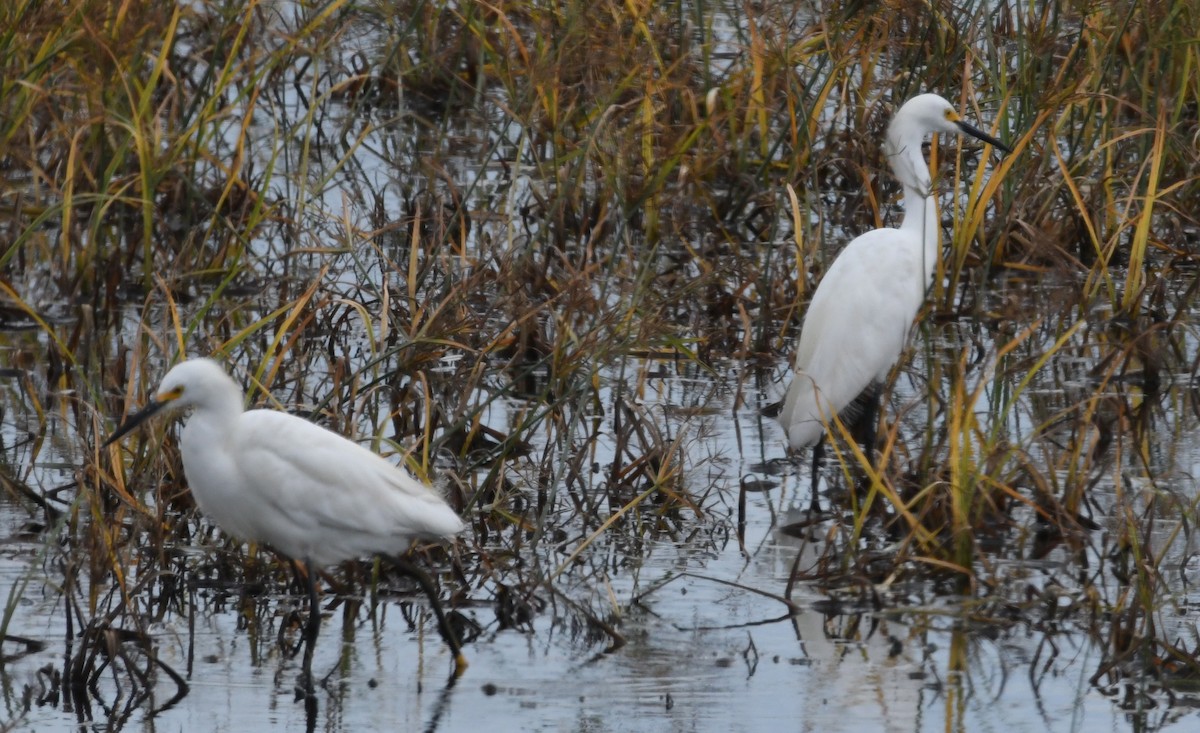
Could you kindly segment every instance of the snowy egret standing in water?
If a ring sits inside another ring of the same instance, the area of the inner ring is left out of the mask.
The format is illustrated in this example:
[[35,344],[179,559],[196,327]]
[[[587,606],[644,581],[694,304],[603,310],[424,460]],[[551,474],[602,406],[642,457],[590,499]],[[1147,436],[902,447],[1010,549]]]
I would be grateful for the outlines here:
[[[164,408],[194,409],[181,433],[180,446],[185,474],[197,505],[223,530],[242,540],[264,543],[292,559],[304,562],[310,606],[303,674],[305,695],[312,699],[311,660],[321,622],[314,575],[320,567],[375,554],[397,555],[407,550],[414,538],[451,538],[464,528],[464,523],[439,494],[373,452],[341,436],[298,417],[270,409],[243,410],[243,392],[218,364],[205,358],[181,362],[167,373],[155,397],[144,409],[130,416],[104,444],[109,445]],[[397,560],[397,567],[418,581],[429,597],[443,637],[454,652],[457,674],[466,666],[457,635],[448,624],[429,577],[409,563]]]
[[826,427],[837,414],[856,440],[869,446],[874,442],[881,387],[906,345],[909,333],[930,286],[938,255],[938,218],[931,176],[921,146],[926,135],[939,132],[967,134],[1006,152],[1012,151],[995,138],[964,122],[950,103],[936,94],[922,94],[907,101],[897,112],[886,133],[885,152],[904,191],[904,214],[900,227],[877,229],[858,236],[841,252],[818,285],[804,319],[795,361],[795,373],[778,418],[786,431],[791,450],[813,445],[812,512],[817,513],[817,478]]

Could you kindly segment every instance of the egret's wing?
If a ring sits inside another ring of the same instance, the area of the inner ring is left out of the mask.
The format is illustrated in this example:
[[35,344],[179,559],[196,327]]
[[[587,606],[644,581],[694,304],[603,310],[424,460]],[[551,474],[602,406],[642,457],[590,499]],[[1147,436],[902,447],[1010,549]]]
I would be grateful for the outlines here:
[[329,534],[356,533],[377,537],[450,536],[462,530],[463,522],[434,490],[415,480],[404,471],[374,453],[341,436],[295,416],[271,410],[254,410],[243,414],[239,427],[240,466],[246,481],[291,525]]
[[912,258],[915,247],[902,241],[913,234],[893,229],[871,231],[853,240],[834,262],[818,286],[804,320],[795,362],[797,373],[789,391],[781,421],[788,430],[791,446],[799,447],[816,442],[823,430],[822,421],[847,407],[874,382],[883,380],[905,347],[910,327],[924,299],[922,266]]

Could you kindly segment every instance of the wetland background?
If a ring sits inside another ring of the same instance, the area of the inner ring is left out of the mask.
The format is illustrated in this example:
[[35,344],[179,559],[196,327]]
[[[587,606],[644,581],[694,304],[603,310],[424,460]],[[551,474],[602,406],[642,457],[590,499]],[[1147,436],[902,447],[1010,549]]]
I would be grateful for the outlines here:
[[[1197,726],[1197,341],[1199,6],[1196,2],[406,2],[18,0],[0,5],[0,563],[5,599],[0,721],[6,729],[264,729],[587,730],[1170,730]],[[382,561],[347,565],[328,574],[315,671],[329,670],[315,720],[291,700],[305,601],[274,554],[230,541],[193,509],[171,428],[160,425],[103,452],[98,444],[182,354],[217,356],[247,389],[247,402],[296,412],[368,444],[438,485],[471,525],[454,547],[418,547],[468,637],[469,670],[458,681],[420,595]],[[920,92],[937,91],[1016,150],[987,160],[972,141],[931,145],[946,251],[921,324],[891,386],[875,460],[840,442],[825,475],[835,516],[810,522],[808,472],[787,458],[782,430],[759,411],[781,394],[805,302],[826,267],[855,233],[899,221],[898,193],[881,153],[882,131],[899,103]]]

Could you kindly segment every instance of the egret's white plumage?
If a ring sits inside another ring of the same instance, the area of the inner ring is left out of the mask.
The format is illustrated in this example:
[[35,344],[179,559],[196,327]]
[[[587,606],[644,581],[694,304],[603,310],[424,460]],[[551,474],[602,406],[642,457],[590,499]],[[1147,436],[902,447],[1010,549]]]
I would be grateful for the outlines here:
[[[415,538],[450,538],[465,528],[462,520],[438,493],[376,454],[343,437],[296,416],[272,410],[243,410],[243,391],[219,365],[209,359],[193,359],[178,364],[166,374],[154,399],[141,411],[131,416],[104,444],[112,443],[165,407],[194,410],[183,429],[180,442],[185,475],[198,507],[226,532],[242,540],[265,543],[289,557],[319,567],[376,554],[395,555],[404,552]],[[417,577],[430,596],[444,633],[463,666],[458,642],[447,626],[427,578]],[[307,674],[320,617],[314,604],[305,661]],[[310,596],[315,600],[316,592],[309,572]]]
[[169,401],[179,408],[195,408],[179,437],[184,470],[196,503],[217,525],[236,538],[268,544],[285,555],[323,566],[379,553],[396,554],[405,551],[414,537],[448,538],[463,530],[463,522],[440,495],[375,453],[339,435],[294,415],[265,409],[242,411],[242,391],[217,363],[203,358],[181,363],[168,372],[159,389],[157,400]]
[[1007,151],[1002,143],[962,121],[950,103],[936,94],[924,94],[911,99],[900,108],[889,126],[884,150],[903,189],[905,210],[900,228],[872,230],[856,238],[840,253],[817,287],[805,316],[795,360],[795,373],[779,416],[792,449],[818,445],[834,414],[843,414],[865,392],[883,382],[905,347],[911,326],[923,303],[938,256],[938,221],[931,177],[922,150],[923,138],[934,132],[965,133]]

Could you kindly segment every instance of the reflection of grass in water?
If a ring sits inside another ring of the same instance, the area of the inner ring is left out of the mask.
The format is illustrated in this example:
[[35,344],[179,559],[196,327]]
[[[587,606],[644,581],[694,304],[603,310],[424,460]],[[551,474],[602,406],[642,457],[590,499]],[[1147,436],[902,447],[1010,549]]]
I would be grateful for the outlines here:
[[[7,365],[24,375],[23,389],[5,394],[6,413],[29,419],[35,438],[16,472],[68,515],[63,591],[76,624],[142,629],[141,617],[178,613],[194,600],[166,574],[196,575],[174,548],[209,538],[207,524],[192,514],[173,441],[101,457],[95,439],[185,351],[226,355],[253,399],[311,411],[320,422],[403,455],[416,472],[437,478],[474,524],[458,558],[444,558],[446,593],[475,598],[503,588],[501,625],[548,613],[586,638],[616,642],[627,600],[599,587],[627,572],[654,539],[711,543],[718,485],[698,483],[704,423],[653,391],[665,374],[730,357],[767,365],[785,355],[807,293],[849,235],[895,220],[878,141],[895,103],[919,91],[939,90],[1018,148],[989,170],[969,148],[935,148],[948,246],[912,379],[924,400],[895,410],[864,494],[845,497],[853,519],[834,529],[827,569],[879,585],[915,577],[989,603],[1000,593],[1021,617],[1036,617],[1039,601],[1013,593],[1012,560],[1056,551],[1067,567],[1057,580],[1079,594],[1070,621],[1110,650],[1103,672],[1114,675],[1131,653],[1190,665],[1160,621],[1171,592],[1160,569],[1186,543],[1195,506],[1174,496],[1161,423],[1182,436],[1194,407],[1169,376],[1194,370],[1187,323],[1197,169],[1193,18],[1140,4],[1096,8],[1084,18],[1058,3],[1039,10],[970,2],[927,8],[829,8],[830,22],[781,3],[754,10],[697,3],[465,4],[327,3],[285,18],[265,6],[13,2],[0,10],[0,125],[3,324],[37,329],[7,342]],[[236,552],[204,560],[198,572],[282,588],[287,575]],[[77,464],[70,504],[35,469],[50,444]],[[863,456],[841,448],[848,481],[860,481]],[[1047,296],[1027,283],[1050,274],[1069,285]],[[1157,533],[1156,516],[1189,520],[1175,535]],[[992,296],[999,276],[1013,283],[1014,300]],[[1085,529],[1090,517],[1111,530],[1101,538]],[[1056,298],[1032,313],[1027,299]]]

